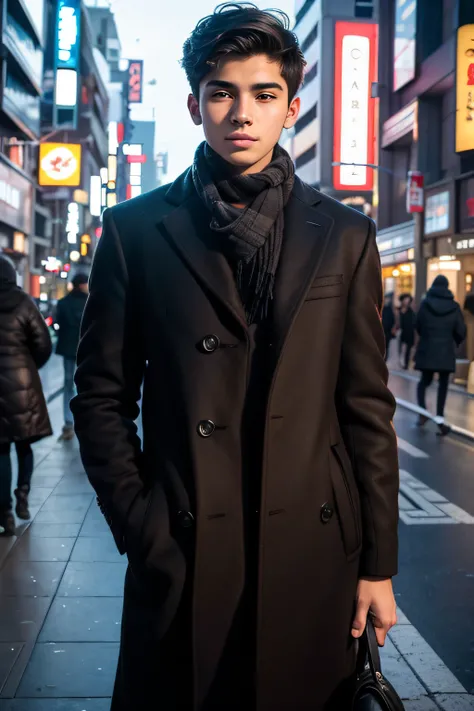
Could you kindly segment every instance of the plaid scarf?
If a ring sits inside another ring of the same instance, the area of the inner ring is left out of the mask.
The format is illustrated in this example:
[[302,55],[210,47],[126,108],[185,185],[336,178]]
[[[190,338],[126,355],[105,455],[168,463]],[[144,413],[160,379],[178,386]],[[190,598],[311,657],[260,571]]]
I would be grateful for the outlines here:
[[[223,241],[223,251],[236,265],[237,285],[241,294],[249,324],[267,316],[269,303],[273,298],[274,283],[282,246],[284,225],[283,210],[289,199],[294,183],[294,165],[288,153],[277,144],[275,148],[272,161],[261,173],[229,176],[229,165],[204,141],[197,149],[192,169],[193,182],[197,192],[211,214],[210,228],[226,237]],[[245,204],[245,208],[235,208],[234,204]]]

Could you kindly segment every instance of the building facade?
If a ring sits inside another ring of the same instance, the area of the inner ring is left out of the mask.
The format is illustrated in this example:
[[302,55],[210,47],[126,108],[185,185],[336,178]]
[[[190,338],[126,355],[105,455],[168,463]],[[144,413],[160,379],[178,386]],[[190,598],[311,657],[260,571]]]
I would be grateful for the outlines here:
[[[0,34],[2,47],[0,62],[0,250],[12,257],[18,271],[21,285],[28,291],[30,279],[30,253],[34,246],[36,228],[41,228],[41,221],[36,219],[35,203],[36,185],[37,143],[40,137],[40,110],[42,93],[43,67],[46,37],[45,26],[46,7],[44,0],[4,0],[1,6],[0,19]],[[42,236],[46,239],[48,235],[43,232]]]
[[[470,0],[388,0],[380,5],[380,46],[385,48],[379,57],[380,144],[377,219],[379,231],[378,236],[386,291],[416,293],[418,301],[437,274],[445,274],[457,299],[462,303],[472,288],[474,268],[474,3]],[[424,210],[417,222],[407,211],[406,197],[408,171],[419,171],[424,179]]]
[[294,130],[284,139],[284,143],[295,161],[297,174],[305,181],[326,193],[359,209],[372,210],[373,170],[368,166],[373,164],[376,149],[374,128],[376,101],[371,98],[371,84],[376,78],[377,34],[377,6],[370,0],[298,0],[295,9],[296,20],[294,29],[307,62],[304,84],[299,95],[301,99],[301,113]]

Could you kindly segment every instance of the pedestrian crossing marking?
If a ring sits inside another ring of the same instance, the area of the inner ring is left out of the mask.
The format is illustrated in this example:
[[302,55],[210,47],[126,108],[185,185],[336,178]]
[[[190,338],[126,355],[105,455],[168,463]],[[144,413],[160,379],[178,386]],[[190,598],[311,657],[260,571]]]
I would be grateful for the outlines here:
[[415,458],[422,459],[428,459],[429,455],[415,446],[403,439],[398,436],[398,445],[399,449],[404,451],[408,454]]
[[420,481],[404,470],[400,470],[399,515],[401,520],[408,525],[439,524],[474,524],[474,517],[456,505],[450,502],[443,496]]

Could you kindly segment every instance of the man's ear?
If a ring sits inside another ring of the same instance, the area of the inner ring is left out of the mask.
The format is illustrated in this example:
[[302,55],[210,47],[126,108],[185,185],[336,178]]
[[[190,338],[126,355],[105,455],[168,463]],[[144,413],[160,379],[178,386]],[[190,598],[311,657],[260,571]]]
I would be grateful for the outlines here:
[[294,126],[298,118],[300,111],[301,105],[301,101],[299,97],[295,97],[292,101],[289,107],[286,119],[284,124],[284,128],[288,129]]
[[194,124],[197,125],[202,125],[202,119],[199,107],[199,102],[193,94],[190,94],[188,97],[187,106]]

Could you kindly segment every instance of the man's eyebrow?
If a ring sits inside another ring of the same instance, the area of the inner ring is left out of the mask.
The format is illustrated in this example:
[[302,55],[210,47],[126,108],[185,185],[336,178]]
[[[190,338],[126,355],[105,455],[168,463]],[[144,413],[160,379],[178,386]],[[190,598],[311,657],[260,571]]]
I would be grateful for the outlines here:
[[[260,91],[272,89],[283,91],[283,86],[276,82],[260,82],[262,83],[257,83],[251,86],[251,91]],[[210,80],[207,84],[208,87],[213,87],[225,89],[236,90],[238,87],[231,82],[221,80],[213,79],[215,80]]]

